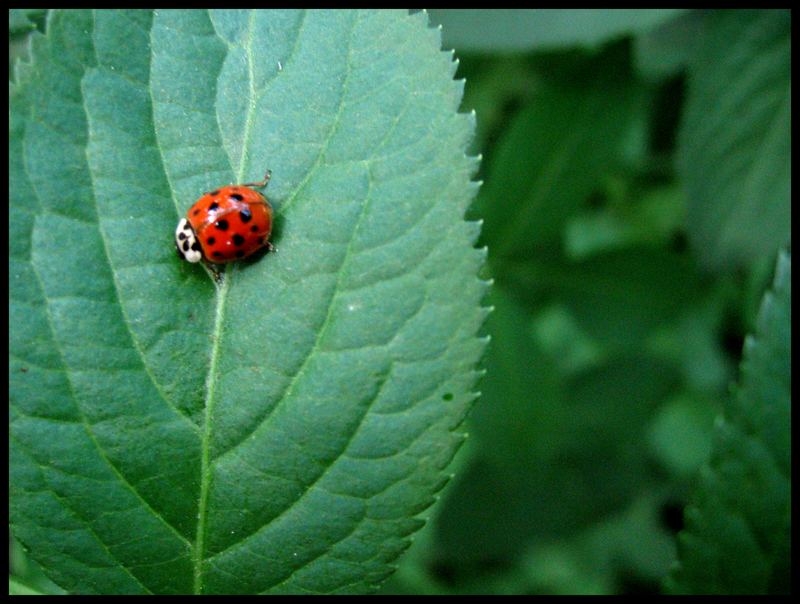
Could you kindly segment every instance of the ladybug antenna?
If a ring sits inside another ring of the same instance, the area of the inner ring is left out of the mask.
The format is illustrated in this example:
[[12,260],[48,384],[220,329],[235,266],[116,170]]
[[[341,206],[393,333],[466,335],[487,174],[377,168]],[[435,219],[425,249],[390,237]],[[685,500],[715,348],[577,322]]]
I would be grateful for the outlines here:
[[271,170],[267,170],[263,181],[255,183],[247,183],[240,186],[261,188],[265,187],[269,181],[271,177]]

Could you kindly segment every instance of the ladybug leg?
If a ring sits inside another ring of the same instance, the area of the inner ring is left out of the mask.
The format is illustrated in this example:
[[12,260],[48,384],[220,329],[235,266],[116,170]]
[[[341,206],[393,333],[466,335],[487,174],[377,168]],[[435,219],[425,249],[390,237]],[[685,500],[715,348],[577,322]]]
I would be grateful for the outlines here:
[[267,170],[263,181],[255,183],[247,183],[240,186],[261,188],[265,187],[268,183],[271,177],[271,170]]
[[210,273],[215,283],[218,285],[222,282],[224,274],[224,269],[218,265],[204,260],[204,263],[207,269]]
[[277,248],[270,242],[266,242],[265,246],[266,248],[267,253],[272,253],[277,251]]

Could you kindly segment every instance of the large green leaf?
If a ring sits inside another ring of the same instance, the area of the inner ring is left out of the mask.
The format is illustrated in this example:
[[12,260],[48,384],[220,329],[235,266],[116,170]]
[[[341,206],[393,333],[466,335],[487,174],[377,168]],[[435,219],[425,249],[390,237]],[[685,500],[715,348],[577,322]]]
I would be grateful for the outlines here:
[[680,560],[666,585],[670,591],[684,593],[789,593],[790,580],[791,474],[791,337],[791,256],[787,252],[779,257],[773,289],[764,296],[755,333],[746,339],[739,386],[716,429],[711,459],[686,515],[687,528],[680,536]]
[[[51,12],[46,36],[34,33],[32,60],[11,90],[10,159],[10,283],[11,519],[15,534],[54,581],[74,593],[130,593],[359,592],[381,582],[446,479],[443,471],[463,437],[456,431],[474,396],[475,364],[485,343],[475,335],[486,313],[479,305],[486,286],[476,277],[485,253],[473,248],[479,225],[462,220],[476,187],[469,180],[477,164],[463,153],[475,127],[470,116],[456,113],[464,84],[451,80],[456,66],[423,15],[400,12],[184,11]],[[269,166],[273,175],[268,194],[276,211],[275,254],[228,268],[218,285],[200,267],[177,261],[172,244],[174,224],[200,194],[221,184],[257,180]]]
[[680,14],[682,9],[460,9],[439,9],[430,11],[432,22],[443,26],[445,45],[461,50],[520,52],[534,49],[564,47],[574,45],[594,45],[616,36],[622,36],[647,30]]
[[690,65],[690,78],[685,117],[679,135],[678,161],[688,195],[688,233],[697,255],[706,267],[718,269],[740,264],[749,264],[763,256],[773,254],[789,235],[790,214],[791,46],[791,14],[782,10],[748,11],[717,11],[707,18],[707,28]]

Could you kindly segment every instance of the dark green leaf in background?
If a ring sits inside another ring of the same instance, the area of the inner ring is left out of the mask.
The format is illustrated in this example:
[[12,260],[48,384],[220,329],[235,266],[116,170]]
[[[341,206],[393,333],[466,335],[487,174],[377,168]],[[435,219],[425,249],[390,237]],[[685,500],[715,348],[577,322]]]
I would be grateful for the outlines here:
[[[591,593],[612,593],[617,576],[632,571],[656,585],[675,556],[658,514],[667,494],[659,485],[658,464],[688,472],[704,460],[705,449],[675,461],[674,451],[661,443],[675,426],[662,418],[661,405],[674,399],[682,377],[683,347],[675,354],[653,354],[650,341],[662,330],[682,325],[703,286],[691,258],[668,247],[684,219],[683,194],[674,187],[657,187],[640,197],[637,189],[615,192],[629,139],[644,116],[644,93],[630,69],[630,46],[620,42],[594,54],[574,52],[541,56],[529,60],[527,89],[520,89],[522,108],[508,120],[487,163],[486,180],[477,204],[486,221],[484,232],[497,285],[491,299],[496,308],[487,325],[494,338],[486,358],[487,376],[481,384],[483,405],[475,407],[469,422],[474,441],[469,462],[444,496],[429,561],[454,589],[527,591],[570,593],[567,583]],[[621,535],[633,525],[628,513],[653,528],[624,543]],[[613,217],[619,227],[598,238],[596,224]],[[706,416],[698,413],[695,441],[707,436]],[[514,74],[519,62],[499,61],[487,64]],[[658,551],[657,561],[646,561],[647,556],[619,551]],[[609,564],[597,570],[593,556],[606,556]],[[695,399],[690,399],[688,415],[694,410]],[[553,554],[553,566],[543,564]]]
[[[641,40],[624,40],[587,53],[584,49],[502,57],[498,53],[463,57],[462,66],[471,88],[466,101],[490,118],[483,131],[485,180],[476,209],[486,223],[483,236],[490,249],[491,273],[497,281],[490,300],[496,309],[486,326],[494,337],[486,357],[487,377],[481,382],[482,402],[469,417],[469,455],[437,509],[429,542],[392,582],[398,593],[657,593],[676,556],[675,538],[681,527],[683,507],[699,468],[709,460],[713,420],[720,409],[740,355],[745,296],[762,295],[764,282],[755,274],[702,274],[700,262],[709,251],[686,245],[686,232],[717,216],[687,216],[690,192],[674,169],[676,131],[684,111],[686,67],[701,61],[707,14],[691,12]],[[750,47],[745,56],[760,66],[770,54],[770,46]],[[729,147],[706,172],[724,172]],[[726,135],[740,125],[733,121],[721,133]],[[763,565],[754,549],[746,558]],[[717,104],[705,108],[711,122]],[[751,202],[762,209],[767,199]]]
[[[646,427],[664,396],[673,388],[677,375],[667,364],[639,357],[621,358],[581,372],[565,383],[561,383],[541,352],[538,357],[520,358],[530,379],[545,383],[529,390],[528,397],[512,399],[509,392],[486,392],[487,400],[508,400],[503,408],[476,408],[471,433],[485,445],[467,471],[457,477],[444,502],[449,513],[438,518],[440,546],[452,561],[486,564],[520,552],[528,543],[539,544],[550,539],[569,538],[590,523],[625,508],[651,478],[648,456],[644,455]],[[487,359],[488,372],[497,365],[491,354]]]
[[42,593],[35,589],[24,584],[17,580],[9,578],[9,595],[43,595]]
[[764,296],[755,333],[747,338],[739,385],[716,428],[712,456],[686,514],[687,527],[680,537],[680,560],[666,584],[670,592],[727,594],[790,593],[791,418],[791,254],[783,252],[779,257],[773,288]]
[[543,254],[525,263],[516,262],[507,264],[506,278],[520,295],[533,304],[540,304],[555,298],[560,300],[570,309],[581,328],[610,347],[623,351],[642,347],[648,334],[658,327],[676,318],[683,308],[692,301],[702,283],[692,263],[686,256],[665,250],[641,246],[632,246],[626,249],[597,254],[580,262],[569,262],[554,255]]
[[634,38],[636,64],[638,71],[646,78],[655,80],[673,75],[687,67],[702,40],[707,11],[693,10],[681,14]]
[[27,60],[30,56],[30,34],[35,30],[43,31],[46,12],[44,9],[9,9],[9,81],[15,80],[14,66],[18,59],[23,59]]
[[773,254],[789,237],[790,192],[791,64],[790,12],[782,10],[761,11],[716,11],[710,14],[700,43],[690,64],[688,93],[677,158],[688,196],[688,233],[698,258],[706,268],[718,269],[750,264],[761,257]]
[[645,192],[637,199],[635,204],[627,204],[619,208],[613,207],[591,208],[577,214],[565,227],[564,236],[565,253],[570,259],[580,260],[595,254],[617,249],[623,249],[641,245],[652,248],[657,248],[669,243],[685,222],[685,208],[684,197],[681,191],[675,187],[664,187]]
[[536,87],[536,79],[524,57],[501,57],[473,55],[460,60],[459,73],[470,83],[466,86],[463,107],[472,109],[479,117],[476,126],[476,134],[471,146],[477,152],[487,147],[487,138],[505,123],[509,107],[518,102],[520,98],[527,99]]
[[571,369],[566,379],[557,363],[564,354],[552,355],[535,333],[534,315],[497,286],[490,297],[495,309],[486,325],[494,337],[486,358],[487,377],[482,384],[482,400],[492,403],[474,408],[469,428],[475,441],[470,448],[472,461],[449,488],[443,502],[447,512],[436,519],[438,556],[449,564],[485,569],[492,564],[504,564],[530,547],[541,553],[544,543],[573,538],[598,518],[612,517],[632,503],[643,486],[654,479],[645,449],[646,428],[664,396],[674,387],[678,374],[669,364],[641,356],[593,358]]
[[544,64],[549,68],[558,71],[561,79],[552,84],[538,87],[525,107],[516,115],[507,128],[487,169],[486,183],[480,194],[478,208],[487,217],[483,236],[493,251],[495,262],[510,256],[529,254],[535,249],[559,244],[565,223],[597,187],[599,182],[619,158],[623,139],[641,100],[640,92],[626,70],[618,65],[627,57],[626,47],[614,47],[585,64],[576,57]]
[[18,34],[28,32],[36,29],[41,22],[43,22],[46,9],[9,9],[9,24],[8,29],[10,35]]
[[514,52],[577,45],[595,45],[610,38],[647,30],[680,14],[683,9],[575,9],[566,11],[559,9],[438,9],[430,11],[432,23],[443,25],[445,46],[470,51],[493,51]]
[[[204,11],[115,11],[53,11],[45,35],[34,34],[32,60],[11,90],[10,173],[11,522],[16,535],[53,580],[73,593],[182,593],[357,592],[372,589],[386,577],[446,478],[444,472],[463,436],[456,431],[471,402],[483,341],[475,335],[486,313],[479,304],[486,287],[476,276],[486,253],[472,248],[479,227],[462,219],[476,188],[469,180],[477,162],[465,156],[475,120],[457,112],[464,84],[452,81],[455,65],[425,15],[400,12]],[[228,268],[219,286],[199,266],[178,262],[172,243],[175,222],[201,193],[223,184],[258,180],[269,167],[274,175],[267,193],[276,211],[275,254]]]

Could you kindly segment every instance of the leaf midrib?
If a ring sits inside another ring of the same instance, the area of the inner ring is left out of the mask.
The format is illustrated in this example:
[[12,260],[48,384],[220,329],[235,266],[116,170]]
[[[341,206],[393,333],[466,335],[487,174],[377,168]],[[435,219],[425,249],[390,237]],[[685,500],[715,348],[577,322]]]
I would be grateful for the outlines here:
[[[235,269],[235,265],[223,275],[221,284],[217,287],[215,321],[213,332],[213,344],[205,388],[206,392],[203,433],[201,443],[201,486],[198,504],[198,523],[193,555],[194,571],[194,594],[202,594],[202,571],[208,494],[210,487],[210,465],[215,461],[210,459],[211,421],[216,381],[216,367],[229,285]],[[292,195],[283,206],[283,212],[299,194],[321,161],[339,123],[344,104],[347,77],[344,78],[338,110],[331,124],[324,146],[321,146],[316,160]],[[253,83],[252,54],[249,48],[252,30],[248,30],[248,74],[251,80],[249,89],[252,97],[256,93]],[[256,101],[250,98],[245,126],[245,143],[248,137]],[[240,159],[238,178],[240,183],[244,178],[243,173],[247,148],[245,144]],[[315,345],[306,357],[306,363],[313,354],[324,329],[320,329]],[[348,48],[347,68],[349,76],[350,57]],[[330,316],[331,304],[329,304],[325,326]],[[344,262],[349,254],[349,250],[345,255]],[[331,303],[336,297],[332,296]],[[288,393],[284,392],[283,399]]]
[[196,535],[193,554],[194,578],[193,585],[195,594],[202,594],[202,569],[204,545],[205,527],[207,515],[207,502],[210,485],[210,461],[211,417],[215,399],[216,373],[221,337],[221,327],[223,322],[230,280],[230,276],[225,276],[216,291],[216,302],[215,321],[213,331],[213,343],[211,352],[209,368],[205,382],[206,397],[204,407],[203,431],[201,443],[201,477],[200,494],[198,504],[198,518]]
[[[193,590],[195,594],[202,594],[202,570],[208,497],[211,479],[210,464],[211,419],[215,398],[217,365],[229,285],[235,269],[231,268],[230,273],[222,275],[221,282],[216,288],[216,302],[214,326],[212,333],[212,346],[205,386],[206,397],[204,403],[203,431],[201,441],[200,495],[198,501],[198,517],[193,555]],[[246,40],[249,87],[250,96],[244,128],[243,144],[236,178],[238,182],[244,182],[244,169],[256,101],[255,97],[252,49],[252,31],[255,12],[251,10],[248,20],[248,27]]]

